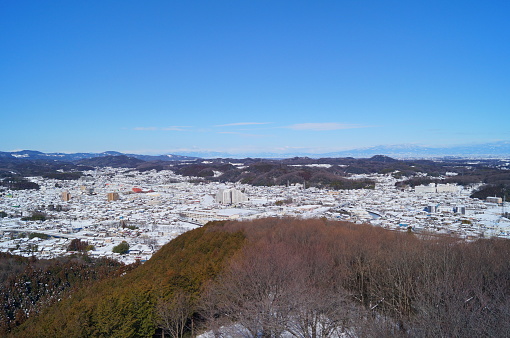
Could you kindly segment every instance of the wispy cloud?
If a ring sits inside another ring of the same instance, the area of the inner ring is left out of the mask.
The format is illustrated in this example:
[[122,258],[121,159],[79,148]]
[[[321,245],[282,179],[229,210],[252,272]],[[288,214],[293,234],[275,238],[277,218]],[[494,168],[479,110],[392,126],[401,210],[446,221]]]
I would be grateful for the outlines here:
[[219,134],[224,134],[237,135],[245,137],[249,137],[260,138],[271,136],[269,135],[253,134],[238,132],[216,132]]
[[190,126],[171,126],[167,127],[137,127],[133,128],[133,130],[146,131],[184,131],[189,130]]
[[349,124],[345,124],[333,122],[328,123],[309,123],[295,124],[284,127],[285,128],[296,130],[304,130],[319,131],[338,130],[351,129],[360,128],[364,128],[368,126]]
[[161,130],[170,131],[182,131],[189,130],[190,127],[191,129],[191,126],[171,126],[169,127],[161,128]]
[[221,127],[238,126],[255,125],[264,125],[272,123],[270,122],[239,122],[237,123],[232,123],[219,125],[215,125],[215,127]]
[[132,129],[134,130],[149,131],[158,130],[158,128],[156,127],[136,127]]

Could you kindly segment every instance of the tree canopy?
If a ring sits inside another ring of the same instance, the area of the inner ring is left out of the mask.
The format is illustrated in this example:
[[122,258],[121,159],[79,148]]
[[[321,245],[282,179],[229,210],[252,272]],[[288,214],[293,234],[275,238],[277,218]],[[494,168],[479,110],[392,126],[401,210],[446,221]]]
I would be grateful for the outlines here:
[[13,336],[109,336],[128,337],[151,336],[162,331],[177,337],[203,330],[213,330],[217,335],[277,337],[285,332],[296,337],[329,337],[348,332],[357,336],[379,337],[386,336],[430,337],[434,336],[509,336],[510,323],[506,320],[510,314],[510,241],[499,239],[481,239],[470,243],[455,237],[391,231],[371,226],[319,219],[300,220],[271,218],[242,222],[215,222],[183,234],[166,245],[147,262],[119,275],[91,283],[85,288],[78,288],[67,298],[53,304],[12,331]]

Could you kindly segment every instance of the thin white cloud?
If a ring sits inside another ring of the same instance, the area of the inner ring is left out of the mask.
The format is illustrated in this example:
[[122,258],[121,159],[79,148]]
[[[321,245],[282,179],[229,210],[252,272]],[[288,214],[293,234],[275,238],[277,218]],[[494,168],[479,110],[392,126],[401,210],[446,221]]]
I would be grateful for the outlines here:
[[158,128],[156,127],[137,127],[133,128],[133,130],[137,130],[148,131],[158,130]]
[[192,128],[189,126],[171,126],[167,127],[137,127],[133,128],[133,130],[146,131],[183,131],[188,130],[185,128]]
[[284,127],[295,130],[304,130],[319,131],[338,130],[351,129],[360,128],[364,128],[368,126],[349,124],[345,124],[333,122],[328,123],[309,123],[295,124]]
[[215,127],[220,127],[237,126],[254,125],[264,125],[272,123],[270,122],[239,122],[237,123],[232,123],[219,125],[215,125]]
[[161,128],[161,130],[170,131],[182,131],[189,130],[187,129],[192,127],[188,126],[171,126],[169,127]]
[[258,138],[267,137],[270,135],[253,134],[238,132],[216,132],[219,134],[224,134],[237,135],[245,137],[254,137]]

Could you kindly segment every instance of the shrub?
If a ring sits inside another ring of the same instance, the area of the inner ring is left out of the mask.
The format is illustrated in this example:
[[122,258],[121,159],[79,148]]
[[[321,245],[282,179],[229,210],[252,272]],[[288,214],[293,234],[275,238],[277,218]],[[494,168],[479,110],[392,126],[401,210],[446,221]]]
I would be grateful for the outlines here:
[[129,244],[125,241],[124,241],[118,245],[114,247],[113,246],[112,252],[121,254],[125,254],[129,252]]
[[40,238],[44,240],[48,239],[51,236],[41,233],[30,233],[29,238],[30,239],[32,239],[36,237]]
[[73,239],[69,245],[67,249],[67,251],[78,251],[82,252],[87,251],[87,248],[89,245],[87,241],[82,241],[79,239]]

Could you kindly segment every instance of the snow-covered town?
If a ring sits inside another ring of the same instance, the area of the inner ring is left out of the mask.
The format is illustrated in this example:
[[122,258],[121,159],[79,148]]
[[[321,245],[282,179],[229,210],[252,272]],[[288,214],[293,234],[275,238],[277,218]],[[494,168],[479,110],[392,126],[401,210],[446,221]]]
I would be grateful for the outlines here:
[[[397,180],[391,174],[353,175],[351,179],[368,178],[376,182],[375,189],[343,190],[330,190],[306,187],[299,184],[284,186],[254,186],[237,183],[198,183],[193,178],[176,175],[170,170],[140,172],[124,169],[100,168],[87,172],[78,180],[58,180],[35,177],[28,178],[41,186],[40,190],[7,190],[0,196],[0,212],[7,217],[0,218],[0,251],[26,256],[48,258],[73,254],[68,247],[73,238],[85,241],[90,245],[89,256],[108,257],[127,263],[147,260],[163,245],[182,233],[215,220],[243,220],[270,217],[328,218],[360,223],[368,223],[393,230],[435,234],[455,234],[468,240],[483,237],[510,237],[510,220],[502,216],[509,203],[496,198],[483,201],[469,197],[473,188],[442,184],[403,189],[396,186]],[[114,253],[112,249],[124,241],[129,244],[129,252],[125,254]],[[39,212],[45,215],[44,219],[34,220],[29,217]]]

